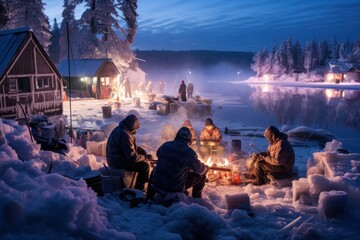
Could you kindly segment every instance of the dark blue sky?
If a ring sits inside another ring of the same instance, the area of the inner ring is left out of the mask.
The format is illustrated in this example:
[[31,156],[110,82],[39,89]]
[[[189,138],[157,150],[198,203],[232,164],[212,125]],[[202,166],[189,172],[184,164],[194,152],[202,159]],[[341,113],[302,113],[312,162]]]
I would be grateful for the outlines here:
[[[273,45],[278,44],[282,41],[290,38],[294,41],[299,40],[303,45],[314,38],[318,41],[323,40],[331,41],[334,35],[339,42],[343,42],[348,38],[352,41],[360,38],[360,0],[279,0],[275,1],[267,0],[195,0],[191,1],[175,0],[138,0],[138,29],[133,48],[144,50],[214,50],[237,51],[257,51],[265,47],[271,49]],[[54,0],[44,0],[47,5],[45,11],[51,20],[55,17],[60,21],[62,1]]]

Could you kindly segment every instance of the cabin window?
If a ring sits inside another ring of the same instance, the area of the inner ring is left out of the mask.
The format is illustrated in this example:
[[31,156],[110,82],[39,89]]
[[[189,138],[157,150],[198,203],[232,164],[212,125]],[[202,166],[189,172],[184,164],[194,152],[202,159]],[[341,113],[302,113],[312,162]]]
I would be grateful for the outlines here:
[[30,77],[22,77],[20,78],[10,78],[9,81],[9,92],[31,92],[30,81]]
[[43,89],[51,87],[51,78],[50,76],[47,76],[43,77],[37,77],[36,82],[36,89]]
[[9,92],[17,92],[18,90],[17,80],[16,78],[12,78],[10,79],[9,80]]

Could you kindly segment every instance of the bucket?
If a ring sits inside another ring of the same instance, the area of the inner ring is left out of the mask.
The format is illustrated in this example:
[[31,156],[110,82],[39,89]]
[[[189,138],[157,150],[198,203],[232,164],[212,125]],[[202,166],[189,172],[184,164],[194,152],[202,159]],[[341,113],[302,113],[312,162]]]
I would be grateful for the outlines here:
[[102,180],[102,176],[100,175],[95,175],[97,176],[86,178],[84,179],[87,184],[87,186],[92,188],[94,192],[96,192],[98,196],[104,196]]
[[141,99],[137,97],[136,96],[133,100],[136,107],[140,107],[141,105]]
[[250,203],[250,199],[248,194],[246,193],[239,193],[241,194],[229,195],[225,195],[225,198],[228,210],[229,209],[240,209],[244,210],[249,211],[251,207]]
[[239,139],[233,139],[231,143],[231,153],[234,154],[241,154],[241,140]]
[[111,106],[102,106],[103,119],[104,118],[110,118],[112,115],[112,110]]
[[121,102],[116,102],[114,103],[115,109],[119,110],[121,107]]

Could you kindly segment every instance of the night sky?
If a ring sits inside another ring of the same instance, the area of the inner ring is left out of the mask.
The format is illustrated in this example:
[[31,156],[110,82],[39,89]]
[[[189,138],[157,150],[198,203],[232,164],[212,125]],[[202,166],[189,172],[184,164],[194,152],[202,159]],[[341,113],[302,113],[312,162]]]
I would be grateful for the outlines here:
[[[303,45],[308,41],[314,39],[318,41],[323,40],[332,41],[334,35],[338,42],[344,42],[348,37],[350,41],[360,38],[360,0],[288,0],[284,1],[264,0],[196,0],[192,1],[174,0],[138,0],[138,29],[133,49],[150,50],[213,50],[236,51],[258,51],[265,47],[269,49],[290,37],[294,41],[299,40]],[[55,16],[60,23],[61,17],[62,1],[54,0],[45,0],[46,5],[45,12],[51,21]],[[81,8],[76,12],[80,14]]]

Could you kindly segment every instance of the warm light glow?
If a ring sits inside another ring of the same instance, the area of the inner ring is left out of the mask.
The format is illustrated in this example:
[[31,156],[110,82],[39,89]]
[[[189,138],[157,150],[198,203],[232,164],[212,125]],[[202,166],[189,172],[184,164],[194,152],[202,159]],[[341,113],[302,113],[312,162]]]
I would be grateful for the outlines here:
[[326,89],[325,92],[325,94],[328,99],[335,98],[340,98],[344,97],[344,93],[343,90],[330,89]]
[[327,76],[327,80],[328,82],[332,82],[334,79],[334,74],[328,73]]
[[270,92],[270,85],[269,84],[265,84],[262,86],[261,87],[262,92],[266,93]]
[[263,80],[267,82],[270,81],[270,75],[269,74],[266,74],[263,76]]

